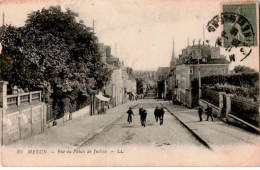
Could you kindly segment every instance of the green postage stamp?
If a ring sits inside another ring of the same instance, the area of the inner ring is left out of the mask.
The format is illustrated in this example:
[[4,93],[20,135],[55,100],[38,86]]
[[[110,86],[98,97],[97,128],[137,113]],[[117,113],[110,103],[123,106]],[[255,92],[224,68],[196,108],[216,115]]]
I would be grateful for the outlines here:
[[241,3],[241,2],[237,3],[231,2],[222,3],[222,7],[221,20],[223,28],[222,30],[223,30],[221,34],[224,39],[224,47],[229,47],[236,46],[234,47],[245,46],[257,46],[257,18],[256,3],[252,1],[246,1]]

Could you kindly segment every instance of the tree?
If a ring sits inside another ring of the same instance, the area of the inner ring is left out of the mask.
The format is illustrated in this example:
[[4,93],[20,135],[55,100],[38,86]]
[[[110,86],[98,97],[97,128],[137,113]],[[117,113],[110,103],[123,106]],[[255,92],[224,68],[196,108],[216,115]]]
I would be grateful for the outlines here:
[[4,69],[1,66],[1,79],[8,81],[10,85],[16,85],[21,88],[32,90],[36,89],[38,85],[42,85],[44,89],[47,102],[53,102],[54,106],[62,105],[63,98],[71,98],[71,103],[75,103],[77,99],[98,91],[110,80],[111,75],[111,71],[101,60],[101,55],[98,48],[97,38],[91,30],[91,28],[85,26],[82,21],[78,22],[76,20],[77,14],[68,9],[64,13],[59,6],[47,8],[33,12],[29,14],[24,26],[18,28],[11,26],[6,26],[3,31],[3,35],[0,39],[3,45],[3,52],[0,57],[0,61],[6,61]]
[[238,65],[239,66],[235,66],[233,70],[235,73],[255,73],[257,72],[253,69],[249,67]]

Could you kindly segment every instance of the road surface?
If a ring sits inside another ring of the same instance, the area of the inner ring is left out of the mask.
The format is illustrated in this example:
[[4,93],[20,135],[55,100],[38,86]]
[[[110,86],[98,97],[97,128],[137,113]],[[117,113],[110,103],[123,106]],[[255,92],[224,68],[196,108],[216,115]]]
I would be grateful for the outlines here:
[[[133,121],[130,125],[127,121],[127,114],[124,115],[111,124],[96,136],[93,138],[85,142],[82,147],[97,146],[106,146],[110,147],[117,146],[124,146],[133,145],[135,146],[140,145],[160,147],[163,146],[192,145],[204,147],[183,125],[165,109],[164,124],[162,125],[155,121],[154,110],[156,106],[161,106],[159,102],[153,99],[147,99],[145,100],[141,100],[137,107],[133,109],[134,114]],[[139,113],[138,111],[140,107],[141,107],[147,110],[146,127],[141,126]]]

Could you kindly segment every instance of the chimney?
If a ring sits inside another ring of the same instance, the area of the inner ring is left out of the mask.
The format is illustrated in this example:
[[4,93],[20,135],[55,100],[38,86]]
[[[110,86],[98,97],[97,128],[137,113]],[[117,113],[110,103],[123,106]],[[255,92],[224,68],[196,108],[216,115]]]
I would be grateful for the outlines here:
[[110,46],[106,46],[106,55],[107,57],[111,57],[111,47]]

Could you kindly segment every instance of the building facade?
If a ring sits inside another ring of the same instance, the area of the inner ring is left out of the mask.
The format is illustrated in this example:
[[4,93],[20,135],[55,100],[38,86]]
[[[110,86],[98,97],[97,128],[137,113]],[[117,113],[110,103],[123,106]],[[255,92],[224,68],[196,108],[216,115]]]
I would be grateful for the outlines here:
[[170,67],[159,67],[157,71],[157,98],[160,99],[167,99],[169,88],[169,82],[168,77],[170,69]]
[[194,93],[194,92],[191,86],[191,82],[195,79],[201,77],[213,75],[223,75],[228,74],[229,66],[230,62],[226,60],[226,57],[220,54],[220,47],[213,47],[202,45],[192,45],[194,46],[189,46],[185,49],[182,50],[182,54],[180,55],[178,60],[175,65],[175,77],[176,75],[174,86],[174,95],[176,100],[181,103],[189,107],[193,107],[197,106],[198,98],[198,93]]
[[119,58],[115,57],[111,55],[111,48],[110,46],[106,46],[106,64],[109,65],[112,70],[112,75],[110,83],[104,88],[104,92],[106,96],[111,98],[111,103],[114,107],[116,106],[127,102],[129,98],[129,95],[135,95],[136,93],[136,82],[130,74],[129,70],[133,70],[130,68],[125,66],[124,63],[119,61]]
[[133,72],[134,76],[134,77],[136,81],[137,87],[136,85],[136,90],[137,94],[141,94],[146,95],[149,89],[155,89],[157,85],[156,82],[157,77],[156,76],[156,71],[135,71]]

